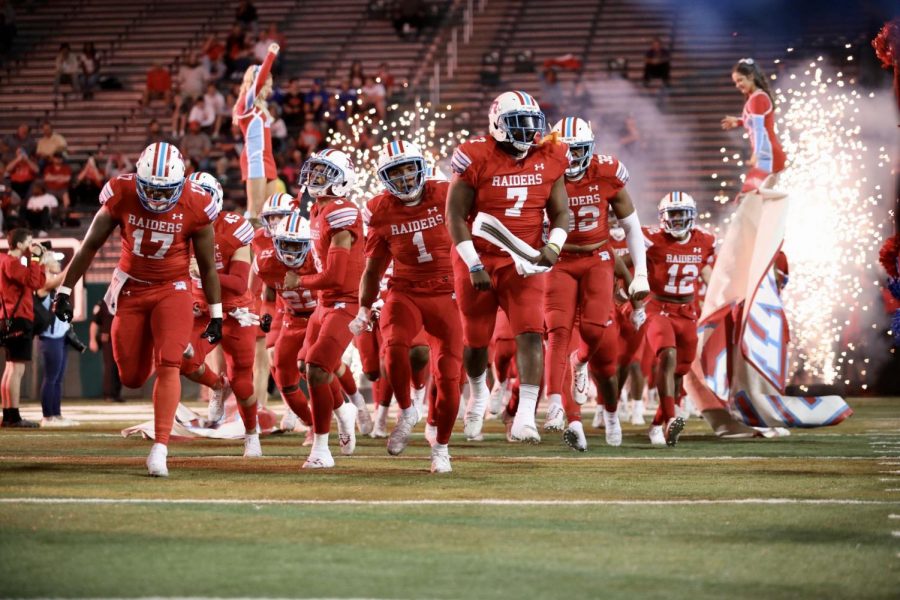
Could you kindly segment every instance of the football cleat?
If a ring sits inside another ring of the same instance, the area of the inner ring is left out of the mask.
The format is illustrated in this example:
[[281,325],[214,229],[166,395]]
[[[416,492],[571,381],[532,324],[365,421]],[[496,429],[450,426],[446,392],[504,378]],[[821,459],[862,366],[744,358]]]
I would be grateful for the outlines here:
[[148,470],[148,474],[153,477],[168,477],[167,460],[167,446],[160,443],[154,443],[146,460],[146,465]]
[[518,411],[513,420],[512,426],[510,430],[510,434],[514,440],[521,442],[536,444],[540,443],[541,439],[533,414],[526,414],[522,411]]
[[312,427],[307,429],[302,446],[304,447],[308,447],[313,445],[315,435]]
[[301,469],[315,469],[332,468],[335,466],[335,462],[329,450],[325,449],[312,451],[302,466]]
[[648,431],[648,435],[651,445],[656,446],[666,446],[666,439],[663,430],[662,426],[658,425],[652,425]]
[[417,408],[412,404],[407,416],[403,416],[405,411],[401,411],[398,415],[396,424],[389,437],[387,444],[387,450],[389,454],[396,456],[403,452],[409,441],[409,437],[413,428],[417,424],[419,419]]
[[372,417],[362,395],[358,392],[349,398],[357,409],[357,425],[361,435],[369,435],[372,431],[374,424]]
[[630,422],[632,425],[636,425],[640,426],[645,424],[644,415],[643,417],[644,409],[644,404],[643,400],[633,400],[632,403]]
[[561,404],[553,403],[549,406],[543,427],[545,432],[558,431],[563,431],[565,424],[565,412]]
[[429,445],[434,446],[437,441],[437,427],[426,423],[424,434],[424,436]]
[[410,388],[410,393],[413,405],[416,408],[420,421],[427,416],[427,411],[428,407],[425,401],[425,397],[428,390],[427,386],[420,389],[417,389],[413,387]]
[[489,400],[489,396],[480,398],[476,398],[476,394],[472,393],[467,403],[464,418],[464,433],[467,440],[472,441],[477,441],[481,437],[487,401]]
[[519,440],[514,439],[511,433],[512,427],[514,420],[514,416],[509,413],[508,409],[504,407],[501,413],[500,417],[505,426],[506,434],[506,438],[507,442],[514,443]]
[[384,406],[380,405],[376,405],[373,428],[370,434],[369,434],[371,438],[384,438],[388,437],[387,426],[389,407]]
[[680,417],[675,418],[670,420],[666,429],[665,440],[666,445],[673,447],[678,443],[679,438],[683,431],[685,426],[684,420]]
[[506,389],[508,386],[508,381],[502,383],[495,381],[489,400],[489,412],[493,415],[499,415],[503,409]]
[[602,408],[605,424],[605,436],[607,445],[616,447],[621,445],[622,441],[622,430],[618,415],[618,411],[611,413]]
[[446,445],[436,445],[432,447],[431,456],[431,473],[452,473],[451,460],[448,449]]
[[344,402],[339,408],[334,411],[337,422],[339,443],[341,454],[348,456],[353,454],[356,444],[356,435],[355,431],[357,412],[356,406],[348,402]]
[[591,426],[595,429],[599,429],[604,427],[603,416],[603,406],[598,405],[594,413]]
[[222,386],[219,390],[212,389],[208,409],[208,421],[210,425],[216,425],[222,420],[225,414],[225,399],[231,391],[227,378],[222,377]]
[[246,458],[253,458],[262,457],[262,453],[258,430],[251,434],[245,434],[244,441],[244,451],[243,456]]
[[563,433],[563,439],[568,446],[574,450],[581,452],[585,452],[587,449],[587,441],[584,432],[582,421],[571,421]]
[[294,430],[299,420],[296,414],[291,411],[290,408],[285,407],[286,412],[281,419],[279,426],[279,429],[284,432],[290,432]]
[[570,361],[572,366],[573,386],[573,397],[576,404],[581,405],[586,403],[588,396],[588,367],[587,363],[582,363],[577,360],[577,351],[572,353]]

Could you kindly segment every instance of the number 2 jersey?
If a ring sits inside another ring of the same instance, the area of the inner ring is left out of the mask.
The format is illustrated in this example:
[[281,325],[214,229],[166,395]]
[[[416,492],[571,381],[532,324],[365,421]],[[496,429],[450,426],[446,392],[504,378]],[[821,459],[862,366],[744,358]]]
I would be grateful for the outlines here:
[[194,182],[185,181],[181,196],[175,206],[166,212],[158,213],[147,210],[140,201],[136,189],[136,178],[134,174],[118,175],[107,182],[100,194],[99,201],[120,228],[122,241],[118,267],[134,279],[152,283],[162,283],[188,277],[191,252],[191,238],[194,233],[215,221],[217,214],[217,204],[206,191]]
[[[215,245],[215,263],[217,272],[221,274],[228,273],[234,253],[243,246],[250,245],[253,240],[254,230],[248,221],[242,216],[234,212],[224,211],[217,218],[214,223]],[[253,303],[249,289],[242,294],[237,294],[223,287],[221,292],[222,303],[225,309],[229,311],[234,308],[248,307]],[[194,300],[202,304],[206,302],[201,280],[192,278],[192,284]]]
[[393,271],[389,280],[389,288],[412,289],[425,292],[453,293],[453,275],[450,257],[451,240],[446,226],[444,213],[449,182],[437,180],[426,180],[421,200],[416,206],[408,206],[387,191],[369,200],[363,213],[368,226],[365,250],[367,257],[393,258]]
[[609,203],[628,182],[629,175],[625,166],[612,156],[595,155],[591,159],[588,167],[582,177],[575,181],[566,178],[566,188],[568,196],[569,214],[569,234],[565,243],[582,246],[586,246],[606,241],[609,237]]
[[643,227],[647,257],[649,286],[653,294],[669,297],[687,299],[695,294],[696,288],[696,281],[704,267],[712,264],[715,255],[716,239],[714,235],[696,227],[691,230],[690,235],[685,241],[680,241],[656,227],[651,228]]
[[[472,212],[468,217],[470,224],[478,212],[484,212],[498,218],[515,236],[536,249],[543,245],[542,236],[545,209],[554,183],[562,177],[569,165],[570,155],[566,144],[552,141],[533,147],[521,161],[501,149],[492,137],[480,137],[465,142],[458,146],[452,157],[451,166],[455,174],[476,190]],[[479,253],[507,256],[501,249],[478,237],[473,237],[474,245]]]

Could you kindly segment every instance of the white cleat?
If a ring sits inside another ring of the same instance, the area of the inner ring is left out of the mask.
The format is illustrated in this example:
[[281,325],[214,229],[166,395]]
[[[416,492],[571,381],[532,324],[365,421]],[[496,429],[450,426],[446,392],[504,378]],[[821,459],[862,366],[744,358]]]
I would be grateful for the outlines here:
[[605,424],[605,436],[607,445],[615,447],[620,446],[622,442],[622,430],[618,415],[618,411],[610,413],[603,408],[603,412]]
[[306,432],[304,440],[302,444],[303,447],[308,447],[313,445],[314,439],[314,432],[312,428],[308,428]]
[[525,415],[522,411],[518,411],[513,420],[512,426],[510,430],[510,434],[515,441],[536,444],[540,443],[541,439],[533,414]]
[[652,425],[649,430],[648,435],[651,445],[656,446],[666,446],[666,439],[663,430],[662,426],[658,425]]
[[302,466],[301,469],[315,469],[332,468],[335,466],[335,462],[329,450],[326,449],[321,451],[312,451]]
[[373,428],[369,435],[372,439],[384,438],[388,438],[387,423],[389,408],[379,404],[376,407]]
[[603,406],[597,406],[593,417],[591,426],[595,429],[599,429],[604,426],[603,419]]
[[399,455],[407,446],[411,432],[419,420],[418,411],[415,405],[411,405],[410,410],[408,415],[404,417],[404,411],[401,411],[398,415],[396,424],[388,439],[387,446],[387,450],[390,455]]
[[437,441],[437,427],[426,423],[424,434],[426,440],[430,446],[434,446]]
[[225,399],[230,392],[230,385],[227,379],[223,377],[223,386],[218,390],[211,390],[210,400],[208,407],[208,420],[210,424],[214,425],[219,423],[223,418],[225,414]]
[[153,477],[168,477],[167,458],[167,446],[159,443],[154,443],[147,458],[146,463],[149,475]]
[[294,430],[298,423],[299,419],[295,413],[286,407],[286,411],[281,420],[279,425],[279,429],[283,432],[290,432]]
[[543,427],[545,432],[563,431],[565,427],[565,412],[562,405],[553,403],[549,406]]
[[356,423],[359,429],[360,435],[369,435],[374,427],[374,423],[371,415],[363,397],[359,392],[350,397],[352,403],[357,409],[357,414]]
[[582,421],[572,421],[568,426],[563,433],[563,439],[568,446],[574,450],[581,452],[585,452],[587,449],[587,441],[584,432]]
[[344,402],[339,408],[334,411],[337,421],[339,443],[341,454],[348,456],[353,454],[356,444],[356,432],[355,432],[357,412],[356,406],[348,402]]
[[431,456],[432,460],[431,465],[431,473],[452,473],[451,460],[448,449],[446,445],[436,445],[432,447]]
[[504,405],[506,382],[502,384],[496,381],[490,395],[489,404],[489,410],[490,414],[495,416],[500,414],[503,409]]
[[244,451],[243,456],[246,458],[253,458],[262,457],[262,451],[258,433],[254,433],[250,434],[245,434],[244,441]]
[[416,409],[419,416],[419,421],[427,417],[427,411],[428,407],[425,398],[428,389],[427,386],[420,389],[417,389],[411,386],[410,390],[412,402]]
[[472,394],[466,406],[464,418],[464,433],[467,440],[472,441],[477,441],[483,439],[482,432],[485,411],[487,407],[487,398],[480,401],[476,401],[475,395]]
[[573,397],[576,404],[583,405],[587,401],[588,395],[588,372],[587,363],[582,363],[577,360],[577,350],[571,354],[570,360],[572,368],[573,384]]
[[505,426],[506,434],[506,440],[511,443],[515,443],[519,440],[514,439],[511,433],[512,426],[514,421],[514,417],[510,414],[506,408],[504,408],[501,413],[500,417]]
[[634,425],[640,426],[645,424],[644,415],[644,404],[643,400],[633,400],[632,404],[630,422],[633,426]]

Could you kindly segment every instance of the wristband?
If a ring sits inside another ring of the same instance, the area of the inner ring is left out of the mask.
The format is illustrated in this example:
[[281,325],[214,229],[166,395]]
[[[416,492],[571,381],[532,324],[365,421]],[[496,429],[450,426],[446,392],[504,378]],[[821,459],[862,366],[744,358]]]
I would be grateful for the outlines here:
[[209,312],[211,318],[216,318],[223,319],[223,309],[221,303],[209,304]]
[[57,288],[57,294],[61,294],[70,295],[72,291],[71,288],[62,285]]
[[471,273],[474,267],[482,265],[479,257],[475,249],[472,240],[466,240],[456,245],[457,251],[460,257],[469,268]]
[[558,248],[562,248],[564,245],[568,235],[568,232],[559,227],[555,227],[550,231],[548,239],[548,245],[550,244],[554,245]]
[[552,242],[548,242],[546,245],[551,249],[558,255],[561,253],[561,248],[556,244]]
[[483,264],[478,264],[471,267],[470,266],[469,272],[472,273],[483,271],[485,268]]

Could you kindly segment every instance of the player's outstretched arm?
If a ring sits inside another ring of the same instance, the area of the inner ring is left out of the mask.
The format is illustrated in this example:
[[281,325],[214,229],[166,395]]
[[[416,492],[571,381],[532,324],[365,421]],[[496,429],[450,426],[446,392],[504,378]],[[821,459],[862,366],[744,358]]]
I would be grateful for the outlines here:
[[63,283],[57,290],[57,295],[53,305],[53,311],[58,319],[64,321],[71,321],[73,314],[73,308],[70,298],[72,288],[83,276],[96,254],[106,241],[117,225],[105,206],[101,206],[94,218],[81,246],[73,258],[67,270]]
[[629,252],[629,256],[635,269],[634,278],[628,288],[629,294],[633,300],[641,300],[649,294],[649,286],[647,277],[646,252],[641,225],[632,200],[624,187],[611,199],[610,204],[626,234],[626,242]]
[[547,244],[541,250],[541,257],[537,264],[545,266],[552,266],[558,261],[559,255],[565,243],[569,229],[568,197],[565,185],[565,178],[561,177],[553,184],[545,211],[550,224],[550,231]]
[[449,187],[447,197],[446,214],[448,231],[460,257],[469,269],[471,283],[476,290],[483,291],[491,288],[490,276],[484,271],[484,267],[476,250],[466,221],[474,206],[475,190],[471,185],[458,176],[454,174]]

